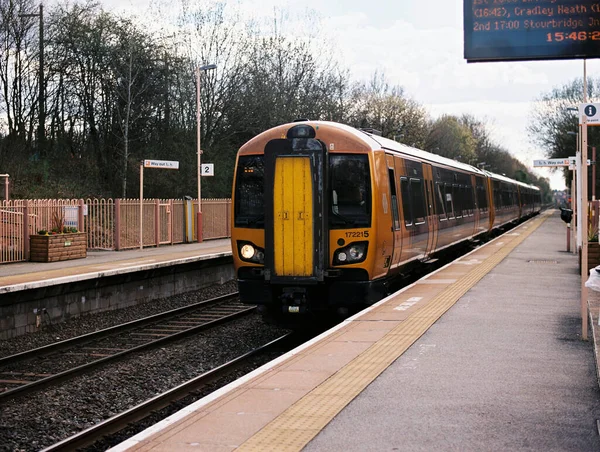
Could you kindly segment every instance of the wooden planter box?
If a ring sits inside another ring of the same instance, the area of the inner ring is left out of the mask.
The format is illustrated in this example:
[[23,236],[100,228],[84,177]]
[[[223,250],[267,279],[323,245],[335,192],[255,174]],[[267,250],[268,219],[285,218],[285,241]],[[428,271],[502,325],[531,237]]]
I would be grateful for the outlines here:
[[588,243],[588,270],[600,265],[600,244],[597,242]]
[[30,261],[37,262],[53,262],[81,258],[85,258],[87,254],[87,233],[82,232],[78,233],[70,233],[51,235],[30,235]]

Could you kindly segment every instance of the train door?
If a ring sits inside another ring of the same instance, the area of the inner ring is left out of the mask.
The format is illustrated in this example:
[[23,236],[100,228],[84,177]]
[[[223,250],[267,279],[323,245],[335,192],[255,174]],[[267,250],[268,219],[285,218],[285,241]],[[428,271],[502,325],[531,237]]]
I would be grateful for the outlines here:
[[427,213],[428,222],[428,236],[426,254],[429,255],[434,252],[437,245],[437,239],[439,228],[439,224],[437,220],[437,216],[435,215],[434,202],[433,175],[432,165],[423,163],[423,176],[425,184]]
[[265,149],[265,278],[273,283],[295,281],[300,284],[323,280],[326,267],[326,246],[324,199],[326,151],[321,143],[315,139],[294,140],[286,139],[276,139],[268,142]]
[[489,226],[488,230],[490,230],[494,227],[496,219],[496,210],[498,207],[496,203],[493,180],[492,182],[491,177],[487,177],[486,180],[487,195],[489,216]]
[[478,193],[477,178],[475,175],[471,175],[471,188],[470,186],[471,194],[471,198],[472,200],[470,204],[472,206],[473,210],[474,225],[473,234],[476,235],[480,230],[481,213],[479,204]]
[[402,245],[402,224],[399,211],[399,198],[398,200],[399,189],[398,182],[400,177],[397,177],[394,162],[394,157],[391,155],[386,155],[386,160],[388,168],[388,173],[390,188],[390,198],[392,221],[393,245],[392,244],[393,252],[391,266],[393,268],[398,265],[401,257]]

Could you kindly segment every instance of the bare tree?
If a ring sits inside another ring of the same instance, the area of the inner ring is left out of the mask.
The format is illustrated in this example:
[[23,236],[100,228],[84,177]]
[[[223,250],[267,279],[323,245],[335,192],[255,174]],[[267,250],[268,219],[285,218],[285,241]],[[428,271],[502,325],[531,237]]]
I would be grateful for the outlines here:
[[355,83],[351,97],[349,116],[350,124],[358,128],[371,127],[381,132],[383,136],[416,147],[422,148],[425,142],[427,123],[427,116],[423,107],[406,96],[402,87],[398,86],[390,86],[384,74],[376,72],[368,83]]
[[430,127],[426,142],[425,150],[466,163],[475,163],[476,159],[475,149],[476,143],[468,127],[464,126],[457,117],[449,115],[445,115],[433,121]]
[[37,76],[37,61],[39,49],[35,40],[35,23],[27,20],[19,15],[34,9],[34,4],[28,0],[15,1],[11,0],[0,0],[0,43],[1,47],[0,58],[0,113],[4,113],[8,129],[6,133],[30,144],[33,136],[33,130],[32,126],[36,112],[37,90],[38,83]]
[[[542,147],[548,158],[563,158],[574,155],[577,149],[576,135],[568,133],[578,131],[578,115],[577,108],[583,98],[583,79],[576,79],[541,95],[534,105],[528,130],[532,142]],[[589,78],[588,83],[588,98],[591,103],[600,98],[599,88],[600,84],[600,79]],[[600,142],[600,131],[595,127],[589,127],[588,132],[588,142],[592,147]],[[570,186],[571,172],[564,168],[563,172],[568,186]]]

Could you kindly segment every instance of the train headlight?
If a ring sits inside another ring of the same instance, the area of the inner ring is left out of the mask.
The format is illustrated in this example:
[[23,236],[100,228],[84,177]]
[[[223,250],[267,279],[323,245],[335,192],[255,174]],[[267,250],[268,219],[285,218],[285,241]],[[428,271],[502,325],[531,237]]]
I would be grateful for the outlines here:
[[254,256],[255,252],[255,250],[253,246],[249,244],[245,244],[247,245],[243,245],[240,251],[242,258],[249,260]]
[[260,264],[264,264],[264,249],[260,248],[249,242],[238,242],[238,253],[240,257],[243,261],[255,263]]
[[333,263],[335,265],[342,265],[353,264],[361,262],[365,260],[366,258],[368,246],[368,242],[355,242],[348,245],[344,247],[337,249],[334,254]]
[[354,262],[363,260],[365,248],[361,246],[351,246],[349,250],[350,260],[354,261]]

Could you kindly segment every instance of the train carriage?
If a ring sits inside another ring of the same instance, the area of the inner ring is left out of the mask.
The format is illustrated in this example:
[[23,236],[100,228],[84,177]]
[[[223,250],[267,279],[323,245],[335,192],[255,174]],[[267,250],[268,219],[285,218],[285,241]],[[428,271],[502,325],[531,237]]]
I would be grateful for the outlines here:
[[442,250],[536,211],[538,189],[474,167],[423,151],[338,123],[317,121],[302,121],[279,126],[262,133],[244,145],[238,152],[232,197],[232,247],[241,300],[246,303],[258,304],[264,313],[277,317],[358,308],[371,304],[387,294],[391,280],[412,265],[431,259]]

